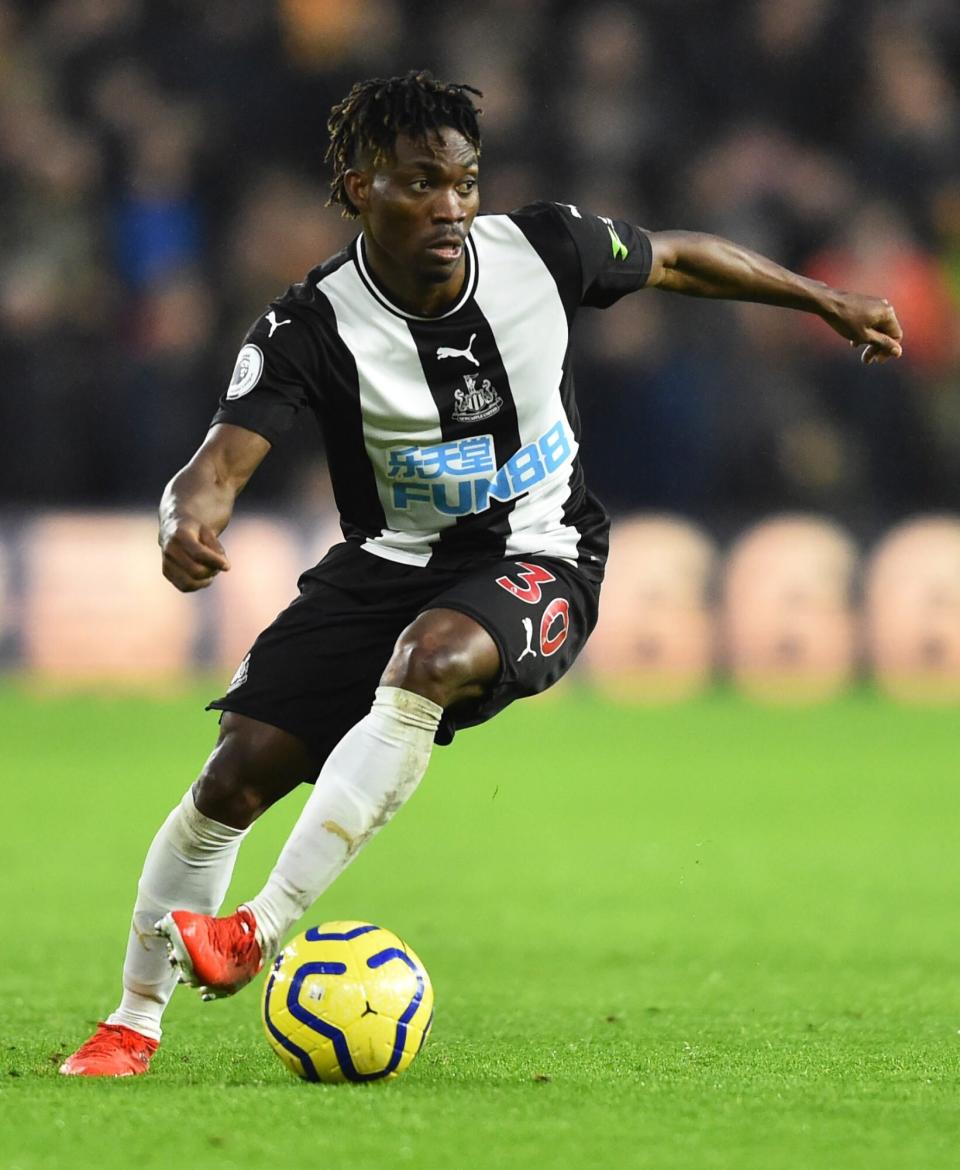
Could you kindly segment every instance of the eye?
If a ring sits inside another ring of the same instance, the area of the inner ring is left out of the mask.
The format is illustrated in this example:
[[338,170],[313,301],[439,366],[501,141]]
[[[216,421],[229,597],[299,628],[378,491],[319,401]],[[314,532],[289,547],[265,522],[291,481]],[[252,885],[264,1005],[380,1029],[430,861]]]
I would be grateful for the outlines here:
[[457,190],[462,195],[469,195],[474,190],[477,185],[476,179],[470,178],[459,184]]
[[410,185],[411,189],[420,193],[424,192],[429,189],[429,184],[428,180],[424,178],[420,178],[413,181]]

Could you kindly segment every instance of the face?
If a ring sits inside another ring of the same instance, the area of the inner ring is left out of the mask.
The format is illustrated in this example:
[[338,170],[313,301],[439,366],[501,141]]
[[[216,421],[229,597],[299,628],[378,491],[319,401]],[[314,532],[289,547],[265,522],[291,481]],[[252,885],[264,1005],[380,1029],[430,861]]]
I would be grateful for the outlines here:
[[365,238],[372,261],[389,283],[402,287],[410,284],[445,285],[462,276],[464,261],[464,241],[479,208],[478,161],[474,149],[460,133],[446,127],[425,146],[404,135],[397,138],[393,158],[384,164],[346,172],[345,181],[347,192],[361,216]]

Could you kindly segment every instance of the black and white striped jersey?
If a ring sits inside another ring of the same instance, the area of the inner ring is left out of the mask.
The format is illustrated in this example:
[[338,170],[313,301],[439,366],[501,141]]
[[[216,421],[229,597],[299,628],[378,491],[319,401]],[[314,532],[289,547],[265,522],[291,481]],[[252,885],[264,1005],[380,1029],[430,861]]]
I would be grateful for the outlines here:
[[324,434],[331,477],[344,535],[376,555],[405,564],[451,567],[514,556],[545,554],[579,565],[589,577],[601,577],[607,551],[608,516],[586,489],[578,455],[580,429],[570,362],[570,326],[579,306],[605,307],[646,283],[652,248],[643,230],[562,204],[537,203],[509,214],[478,215],[466,240],[466,278],[458,301],[440,317],[420,318],[394,305],[367,265],[362,235],[271,304],[249,332],[213,422],[240,425],[276,442],[302,408],[314,410]]

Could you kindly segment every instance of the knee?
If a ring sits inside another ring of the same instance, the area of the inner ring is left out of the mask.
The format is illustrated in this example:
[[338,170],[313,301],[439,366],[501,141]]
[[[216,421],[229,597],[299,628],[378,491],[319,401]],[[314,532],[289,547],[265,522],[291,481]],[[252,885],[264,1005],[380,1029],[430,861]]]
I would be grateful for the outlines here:
[[421,695],[446,709],[461,702],[481,697],[496,677],[500,666],[499,650],[488,631],[472,618],[456,610],[438,608],[423,613],[400,635],[381,681],[382,685],[398,687]]
[[245,774],[241,756],[229,742],[227,735],[218,744],[206,762],[193,787],[194,799],[198,809],[204,816],[239,829],[247,828],[268,806],[258,785]]
[[407,631],[398,641],[381,681],[384,685],[397,687],[417,693],[446,708],[462,698],[464,690],[469,687],[472,672],[470,657],[464,648],[432,633]]

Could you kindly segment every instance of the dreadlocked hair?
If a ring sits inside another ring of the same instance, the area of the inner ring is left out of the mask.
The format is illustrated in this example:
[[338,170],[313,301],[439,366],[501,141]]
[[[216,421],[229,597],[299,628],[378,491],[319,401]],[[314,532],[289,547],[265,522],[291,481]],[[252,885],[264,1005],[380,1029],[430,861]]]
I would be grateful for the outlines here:
[[325,157],[334,169],[328,206],[339,205],[344,218],[356,218],[357,214],[345,190],[344,174],[363,155],[370,155],[375,166],[390,160],[398,134],[406,134],[419,144],[426,144],[446,126],[458,131],[471,145],[479,156],[481,144],[478,117],[482,111],[473,104],[470,94],[482,97],[482,92],[468,85],[439,82],[428,70],[411,70],[405,76],[386,79],[377,78],[355,83],[346,98],[332,108],[327,126],[330,136],[330,143]]

